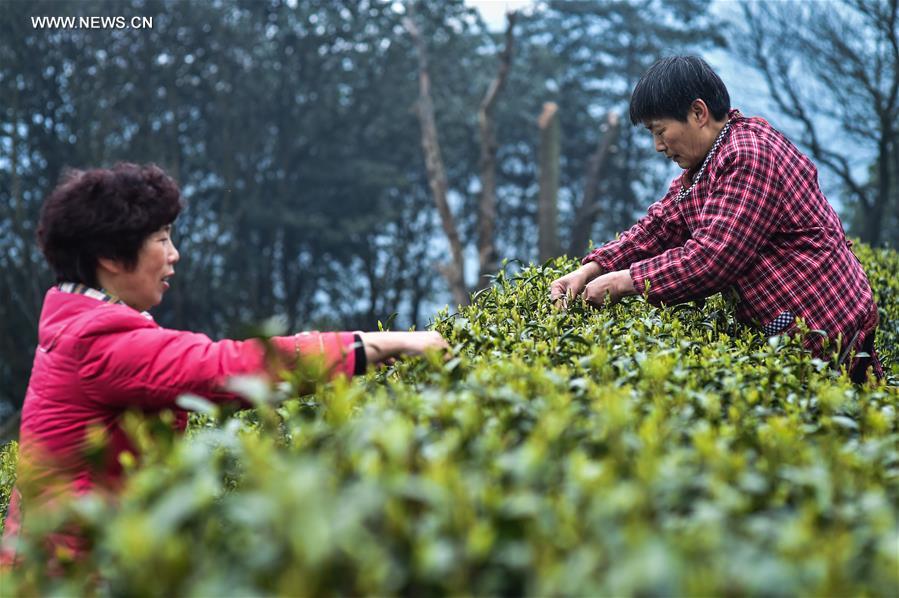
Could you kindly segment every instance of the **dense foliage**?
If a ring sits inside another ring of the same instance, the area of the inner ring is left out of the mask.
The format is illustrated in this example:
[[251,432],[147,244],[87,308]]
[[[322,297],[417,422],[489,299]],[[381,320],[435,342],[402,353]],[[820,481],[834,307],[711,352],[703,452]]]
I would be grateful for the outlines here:
[[[86,562],[64,564],[64,577],[48,577],[40,542],[23,545],[26,562],[16,578],[4,581],[22,592],[83,591],[131,595],[505,594],[522,595],[730,594],[888,595],[897,587],[899,476],[897,362],[899,355],[899,254],[855,246],[878,293],[883,319],[878,341],[891,372],[889,384],[856,387],[824,361],[810,358],[791,338],[764,339],[733,321],[731,310],[719,295],[704,304],[657,308],[638,297],[599,311],[575,304],[566,311],[553,309],[547,300],[549,281],[573,265],[564,259],[511,274],[503,272],[459,314],[442,314],[435,324],[454,344],[453,356],[406,361],[356,380],[317,384],[313,393],[278,402],[281,393],[249,379],[238,382],[258,408],[233,415],[196,398],[186,399],[198,410],[187,438],[175,439],[157,419],[133,418],[129,426],[145,455],[116,506],[95,495],[31,521],[35,534],[74,520],[93,539],[94,549]],[[7,493],[14,444],[3,452],[2,497]],[[309,377],[297,374],[288,385],[295,389]]]

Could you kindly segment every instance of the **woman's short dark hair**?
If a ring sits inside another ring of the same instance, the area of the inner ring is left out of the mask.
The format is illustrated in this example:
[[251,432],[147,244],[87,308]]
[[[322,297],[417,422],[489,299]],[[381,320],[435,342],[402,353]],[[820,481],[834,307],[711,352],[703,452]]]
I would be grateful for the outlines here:
[[695,99],[702,99],[708,107],[715,120],[721,120],[725,118],[730,108],[730,98],[726,87],[721,79],[703,59],[696,56],[673,56],[658,59],[639,80],[632,94],[629,109],[631,122],[635,125],[659,118],[672,118],[682,122],[686,122],[689,109]]
[[63,176],[63,180],[43,202],[37,232],[38,243],[59,282],[76,282],[97,288],[96,271],[99,257],[119,260],[128,268],[136,267],[139,250],[147,237],[164,226],[172,223],[183,208],[180,191],[176,183],[159,166],[118,163],[112,169],[69,170]]

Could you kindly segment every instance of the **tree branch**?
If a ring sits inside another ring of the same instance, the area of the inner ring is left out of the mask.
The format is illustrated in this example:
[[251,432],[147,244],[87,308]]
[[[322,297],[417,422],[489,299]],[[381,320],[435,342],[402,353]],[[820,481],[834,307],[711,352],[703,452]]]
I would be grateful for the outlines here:
[[447,280],[455,303],[462,306],[468,303],[469,297],[464,279],[464,261],[461,240],[447,199],[448,185],[438,137],[433,103],[431,95],[427,50],[420,31],[414,20],[414,15],[411,2],[408,6],[410,15],[402,19],[404,26],[410,35],[417,50],[419,69],[419,95],[417,110],[421,128],[421,142],[425,158],[428,181],[441,221],[442,226],[450,247],[451,261],[440,268]]
[[538,232],[538,246],[539,260],[543,262],[559,254],[557,226],[560,144],[560,129],[557,103],[546,102],[538,121],[540,133],[539,162]]

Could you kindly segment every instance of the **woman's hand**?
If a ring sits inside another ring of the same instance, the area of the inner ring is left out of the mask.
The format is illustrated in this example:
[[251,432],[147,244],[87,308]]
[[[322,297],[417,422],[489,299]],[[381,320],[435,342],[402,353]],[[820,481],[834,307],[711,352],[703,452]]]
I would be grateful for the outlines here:
[[550,290],[550,299],[559,307],[567,306],[568,301],[579,295],[590,281],[597,277],[601,272],[600,266],[595,262],[590,262],[569,273],[557,279],[551,283]]
[[375,364],[391,361],[396,358],[405,355],[420,355],[430,350],[445,350],[450,347],[440,334],[434,331],[386,331],[384,332],[362,332],[358,333],[362,341],[368,363]]
[[625,296],[636,295],[637,293],[631,276],[629,270],[622,270],[601,275],[585,286],[584,293],[584,299],[589,303],[595,306],[602,306],[608,297],[611,303],[615,303]]

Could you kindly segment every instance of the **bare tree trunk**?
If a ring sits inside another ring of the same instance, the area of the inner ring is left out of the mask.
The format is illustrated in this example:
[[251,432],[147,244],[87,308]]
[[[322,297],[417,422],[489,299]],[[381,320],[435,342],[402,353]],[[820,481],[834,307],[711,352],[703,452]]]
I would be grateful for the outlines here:
[[866,213],[866,241],[875,246],[880,245],[881,241],[882,225],[889,199],[890,186],[889,144],[882,136],[879,146],[879,160],[876,167],[878,172],[876,198],[873,207]]
[[899,248],[899,131],[893,135],[893,158],[892,189],[891,194],[893,205],[894,216],[892,230],[893,230],[892,237],[886,240],[892,247]]
[[539,163],[538,231],[538,247],[539,261],[543,262],[559,254],[557,206],[557,199],[559,182],[560,130],[557,104],[550,102],[544,104],[542,113],[538,119],[538,125],[540,132]]
[[[461,241],[447,199],[448,186],[438,138],[430,87],[430,79],[427,52],[418,27],[411,16],[403,18],[403,24],[409,33],[417,49],[419,68],[419,98],[417,106],[421,130],[421,142],[425,157],[428,180],[441,220],[443,229],[449,243],[452,261],[440,268],[449,284],[455,304],[466,305],[469,299],[464,276],[464,261]],[[411,3],[408,9],[412,15]]]
[[500,65],[497,73],[481,103],[479,111],[479,125],[481,138],[480,166],[482,187],[479,208],[478,235],[479,270],[478,287],[485,284],[487,276],[496,271],[498,263],[495,241],[496,199],[496,155],[498,147],[493,119],[493,112],[497,98],[505,83],[510,69],[513,52],[515,12],[510,12],[506,14],[507,24],[505,35],[505,47],[500,56]]
[[585,252],[589,241],[590,233],[601,209],[597,198],[599,182],[602,178],[604,169],[612,152],[620,130],[620,119],[616,113],[610,112],[603,127],[604,133],[598,143],[596,150],[590,158],[588,162],[582,202],[575,213],[568,249],[568,254],[572,256],[578,256]]

